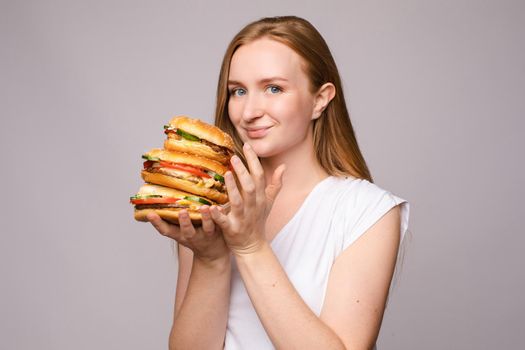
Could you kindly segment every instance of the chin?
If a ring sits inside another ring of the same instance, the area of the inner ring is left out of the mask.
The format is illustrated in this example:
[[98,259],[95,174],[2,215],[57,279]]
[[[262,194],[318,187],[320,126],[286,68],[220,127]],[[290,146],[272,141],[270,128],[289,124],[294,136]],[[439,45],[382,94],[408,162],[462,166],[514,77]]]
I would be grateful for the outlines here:
[[277,145],[270,143],[272,142],[265,142],[261,140],[249,140],[248,142],[258,157],[262,158],[266,158],[274,156],[278,154],[283,150],[278,149],[280,148],[274,147]]

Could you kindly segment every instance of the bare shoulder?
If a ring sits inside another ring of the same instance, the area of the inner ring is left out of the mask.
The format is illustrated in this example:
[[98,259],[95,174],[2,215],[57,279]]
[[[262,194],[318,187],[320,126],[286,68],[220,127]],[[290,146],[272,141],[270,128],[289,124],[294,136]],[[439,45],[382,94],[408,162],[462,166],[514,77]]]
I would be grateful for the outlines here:
[[396,261],[400,240],[400,220],[401,210],[397,204],[385,214],[360,237],[339,255],[334,264],[330,273],[325,300],[321,314],[321,318],[334,330],[343,341],[348,348],[356,346],[367,348],[374,345],[378,335],[384,312],[387,297]]

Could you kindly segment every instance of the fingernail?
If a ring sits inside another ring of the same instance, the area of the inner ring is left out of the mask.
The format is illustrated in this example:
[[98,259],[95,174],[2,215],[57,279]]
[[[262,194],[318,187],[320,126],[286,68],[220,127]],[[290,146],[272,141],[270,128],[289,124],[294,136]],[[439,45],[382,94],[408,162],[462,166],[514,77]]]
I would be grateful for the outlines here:
[[246,149],[250,149],[251,147],[249,143],[244,143],[244,145],[243,145]]
[[234,155],[231,159],[234,164],[238,164],[240,160],[238,156]]

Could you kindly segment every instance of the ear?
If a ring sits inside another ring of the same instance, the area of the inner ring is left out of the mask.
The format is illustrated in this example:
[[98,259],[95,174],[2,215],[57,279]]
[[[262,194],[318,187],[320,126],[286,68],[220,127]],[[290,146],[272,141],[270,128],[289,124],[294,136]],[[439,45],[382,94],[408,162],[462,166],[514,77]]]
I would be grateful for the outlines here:
[[315,95],[313,112],[312,119],[316,119],[320,117],[322,113],[325,109],[330,101],[335,97],[336,91],[335,87],[332,83],[328,82],[321,86],[321,87]]

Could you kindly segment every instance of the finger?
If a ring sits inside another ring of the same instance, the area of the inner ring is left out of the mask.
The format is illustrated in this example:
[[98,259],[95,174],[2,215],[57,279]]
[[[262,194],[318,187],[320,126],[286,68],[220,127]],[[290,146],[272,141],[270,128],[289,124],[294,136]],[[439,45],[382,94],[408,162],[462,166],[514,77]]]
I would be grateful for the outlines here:
[[157,213],[151,212],[152,213],[148,213],[146,217],[148,221],[152,224],[159,233],[164,236],[169,236],[175,238],[172,231],[172,226],[165,221],[161,219],[161,218]]
[[256,192],[257,196],[263,198],[264,194],[265,184],[264,171],[257,155],[249,143],[245,143],[243,147],[244,154],[248,164],[250,174],[251,174],[256,187]]
[[244,211],[243,204],[243,200],[240,194],[234,179],[232,172],[228,171],[224,175],[228,194],[228,196],[232,213],[237,216],[242,216]]
[[231,203],[229,202],[225,204],[217,207],[220,212],[224,214],[228,214],[230,211],[231,207]]
[[220,211],[217,206],[211,206],[210,210],[211,216],[213,220],[220,228],[223,232],[227,232],[230,226],[230,223],[228,217],[222,213]]
[[[235,155],[232,160],[233,167],[241,186],[243,202],[244,202],[245,209],[252,210],[254,209],[256,201],[256,187],[251,175],[246,168],[240,159]],[[245,212],[244,215],[250,215],[249,213]]]
[[181,210],[179,213],[179,223],[180,229],[182,236],[186,239],[191,239],[195,234],[195,229],[192,223],[188,213],[187,210]]
[[211,216],[209,206],[201,206],[200,209],[201,214],[202,218],[202,228],[205,234],[207,235],[211,235],[214,233],[215,229],[215,224],[212,219]]
[[282,187],[282,177],[286,167],[285,164],[281,164],[281,165],[277,167],[272,176],[271,183],[266,187],[265,191],[267,199],[271,202],[273,202],[277,196],[279,192]]

